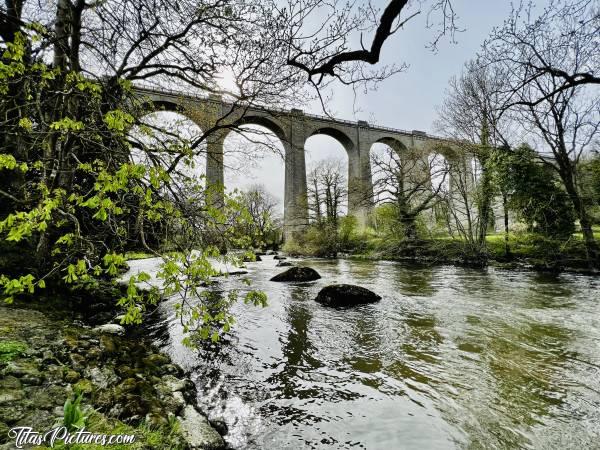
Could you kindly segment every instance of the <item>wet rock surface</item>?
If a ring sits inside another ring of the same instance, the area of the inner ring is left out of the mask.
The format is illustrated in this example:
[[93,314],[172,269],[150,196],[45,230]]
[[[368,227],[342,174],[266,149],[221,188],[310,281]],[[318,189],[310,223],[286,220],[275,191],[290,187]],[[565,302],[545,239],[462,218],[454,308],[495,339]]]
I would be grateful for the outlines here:
[[[77,391],[84,393],[82,403],[93,408],[103,417],[136,427],[143,423],[153,429],[164,429],[169,433],[174,419],[180,422],[179,438],[184,448],[224,448],[224,443],[221,437],[202,414],[195,410],[196,390],[194,383],[185,377],[181,368],[143,339],[120,334],[115,326],[89,327],[74,323],[71,317],[67,319],[34,310],[0,306],[0,449],[11,448],[14,443],[6,442],[8,430],[15,426],[31,426],[34,430],[45,431],[62,423],[64,401]],[[210,446],[199,446],[199,436],[204,436]],[[186,436],[194,440],[185,444]],[[194,430],[187,436],[184,429]],[[186,414],[190,407],[196,412]]]
[[313,269],[309,267],[291,267],[291,268],[271,278],[271,281],[280,282],[298,282],[313,281],[321,278],[321,276]]
[[324,288],[319,292],[315,300],[320,303],[327,306],[349,306],[372,303],[379,301],[381,297],[368,289],[359,286],[346,284],[341,284],[337,285],[331,285]]
[[225,442],[219,433],[209,424],[208,419],[197,411],[191,404],[185,407],[181,421],[181,430],[191,449],[208,450],[217,450],[225,448]]
[[110,323],[98,326],[93,329],[94,332],[102,334],[110,334],[119,336],[123,336],[125,333],[124,327],[118,324]]

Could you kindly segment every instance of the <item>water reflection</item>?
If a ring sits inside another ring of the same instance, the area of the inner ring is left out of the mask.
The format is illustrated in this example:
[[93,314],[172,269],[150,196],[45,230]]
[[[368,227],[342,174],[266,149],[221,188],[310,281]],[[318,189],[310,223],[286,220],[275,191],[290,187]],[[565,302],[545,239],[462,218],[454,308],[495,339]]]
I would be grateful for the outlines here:
[[[264,310],[240,306],[235,312],[239,321],[230,340],[211,353],[193,354],[200,391],[219,393],[203,397],[207,409],[223,414],[231,430],[228,441],[232,447],[243,449],[362,448],[373,449],[594,448],[600,425],[600,304],[596,300],[600,281],[582,277],[557,277],[524,272],[417,266],[391,263],[316,260],[304,262],[318,270],[324,278],[313,283],[287,285],[267,282],[272,272],[268,261],[249,274],[257,286],[267,291],[270,306]],[[314,302],[315,295],[323,286],[336,282],[353,282],[372,289],[384,297],[380,303],[359,308],[329,309]],[[168,340],[163,329],[157,333],[161,341],[175,341],[180,334],[175,321],[168,322]],[[224,281],[224,289],[237,288],[241,283],[234,278]],[[170,349],[176,358],[185,359],[172,345]]]
[[434,284],[434,271],[431,267],[423,266],[416,270],[412,268],[409,270],[396,270],[392,271],[394,282],[400,293],[405,295],[428,296],[433,296],[437,290]]
[[306,373],[321,366],[321,364],[313,355],[315,348],[311,341],[309,333],[309,327],[312,316],[310,309],[306,304],[294,302],[286,308],[287,321],[289,328],[286,336],[280,339],[283,358],[276,365],[277,369],[276,373],[267,379],[268,383],[276,387],[281,398],[296,398],[301,399],[310,397],[315,395],[315,390],[302,388],[302,379]]
[[[543,425],[555,418],[557,409],[562,405],[567,391],[564,374],[567,370],[567,350],[572,339],[572,332],[556,324],[533,322],[514,316],[509,320],[501,313],[484,320],[470,315],[467,321],[468,329],[456,339],[458,350],[478,355],[477,371],[457,373],[467,385],[475,387],[467,390],[469,396],[457,395],[461,403],[471,414],[456,421],[458,425],[465,430],[468,437],[468,448],[531,448],[536,446],[527,430],[539,425]],[[456,410],[450,411],[448,420],[457,420]],[[473,340],[476,334],[478,338],[477,343]],[[482,385],[491,389],[481,389]],[[485,321],[485,328],[480,327]]]

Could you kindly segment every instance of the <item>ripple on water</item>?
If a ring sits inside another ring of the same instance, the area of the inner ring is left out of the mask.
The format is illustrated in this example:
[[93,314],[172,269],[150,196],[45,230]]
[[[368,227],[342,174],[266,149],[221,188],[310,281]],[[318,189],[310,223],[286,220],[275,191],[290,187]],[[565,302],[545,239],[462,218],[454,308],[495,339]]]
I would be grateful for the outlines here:
[[[216,353],[193,352],[180,346],[181,328],[167,307],[163,312],[169,316],[156,339],[184,366],[193,369],[201,400],[212,416],[223,418],[229,425],[228,443],[236,448],[252,449],[349,448],[385,449],[512,448],[593,448],[600,430],[600,280],[572,275],[551,276],[495,269],[479,270],[448,266],[428,267],[386,262],[303,260],[322,275],[321,281],[299,284],[272,283],[267,280],[281,270],[267,257],[264,262],[248,263],[248,277],[269,296],[269,307],[262,309],[240,304],[234,307],[238,325]],[[371,289],[383,297],[379,303],[352,309],[325,308],[313,301],[320,288],[333,283],[354,283]],[[247,289],[235,276],[220,282],[223,289]]]

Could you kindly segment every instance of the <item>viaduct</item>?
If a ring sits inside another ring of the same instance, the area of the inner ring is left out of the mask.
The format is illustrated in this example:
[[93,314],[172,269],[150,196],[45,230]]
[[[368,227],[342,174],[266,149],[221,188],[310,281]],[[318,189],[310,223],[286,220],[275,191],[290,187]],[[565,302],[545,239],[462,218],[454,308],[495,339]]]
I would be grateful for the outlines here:
[[[451,149],[457,144],[413,129],[413,132],[371,125],[364,121],[353,122],[305,113],[300,109],[282,110],[234,105],[225,101],[219,96],[211,95],[207,97],[195,96],[165,89],[158,89],[135,86],[135,93],[155,110],[175,111],[184,114],[204,130],[210,129],[218,123],[229,124],[207,137],[206,179],[208,185],[224,187],[224,165],[223,144],[228,133],[237,126],[250,124],[265,127],[280,139],[284,148],[285,177],[284,200],[284,238],[288,239],[303,231],[308,222],[307,182],[304,144],[309,137],[319,134],[327,135],[339,141],[346,150],[348,157],[348,214],[355,216],[361,225],[365,225],[373,204],[373,192],[370,159],[370,150],[374,143],[384,143],[400,153],[409,149],[427,152],[439,151],[445,155],[451,153],[455,159],[458,152]],[[449,178],[452,186],[452,171]]]

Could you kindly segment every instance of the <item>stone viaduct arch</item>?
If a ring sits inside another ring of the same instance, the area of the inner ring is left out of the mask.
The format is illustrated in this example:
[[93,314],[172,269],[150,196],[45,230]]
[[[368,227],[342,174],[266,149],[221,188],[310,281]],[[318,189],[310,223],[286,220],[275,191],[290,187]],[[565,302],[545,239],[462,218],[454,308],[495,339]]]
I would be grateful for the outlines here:
[[[354,215],[362,226],[366,225],[369,214],[373,207],[373,192],[370,159],[371,146],[376,143],[385,143],[398,151],[413,149],[428,152],[443,148],[442,154],[451,159],[463,158],[453,142],[430,136],[418,131],[405,131],[369,125],[366,121],[353,122],[309,114],[297,109],[287,111],[254,107],[234,106],[213,95],[206,97],[189,96],[179,92],[136,87],[135,91],[144,101],[153,104],[155,108],[180,112],[197,124],[203,130],[219,128],[208,136],[207,143],[206,178],[208,185],[223,187],[224,179],[223,143],[228,133],[234,128],[241,125],[259,125],[273,132],[282,142],[284,149],[285,178],[284,199],[284,239],[293,239],[294,234],[301,233],[308,224],[308,207],[305,153],[304,146],[309,137],[319,134],[325,134],[339,141],[348,154],[348,214]],[[215,196],[212,201],[222,205],[222,193]]]

